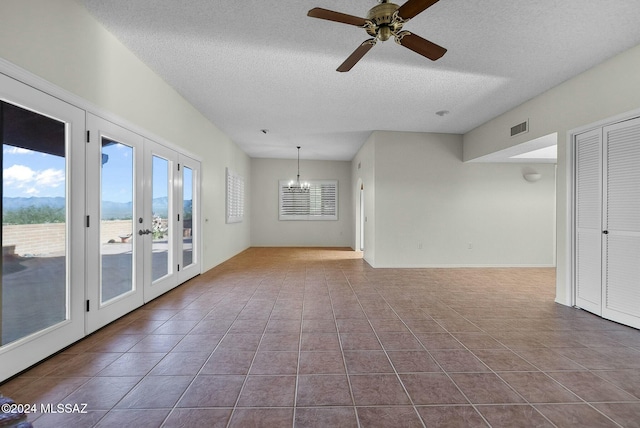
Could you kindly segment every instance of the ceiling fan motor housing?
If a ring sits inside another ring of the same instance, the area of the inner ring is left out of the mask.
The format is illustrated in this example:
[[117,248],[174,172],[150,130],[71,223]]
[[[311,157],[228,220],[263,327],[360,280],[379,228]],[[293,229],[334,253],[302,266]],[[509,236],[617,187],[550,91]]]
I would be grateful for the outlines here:
[[374,37],[377,37],[379,40],[384,41],[388,40],[392,35],[401,29],[404,23],[403,21],[398,19],[396,12],[398,10],[399,6],[393,3],[384,2],[370,9],[367,15],[367,19],[375,25],[366,27],[367,33]]

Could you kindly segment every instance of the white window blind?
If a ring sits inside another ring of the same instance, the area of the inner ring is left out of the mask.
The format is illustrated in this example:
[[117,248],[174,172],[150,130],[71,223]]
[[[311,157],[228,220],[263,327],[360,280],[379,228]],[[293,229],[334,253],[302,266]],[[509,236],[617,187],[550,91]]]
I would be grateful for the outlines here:
[[226,200],[226,222],[229,223],[243,222],[244,212],[244,178],[227,167],[226,172],[227,195]]
[[283,180],[279,180],[279,220],[338,220],[338,180],[308,180],[309,188],[307,192],[298,192],[293,188],[289,188],[289,181]]

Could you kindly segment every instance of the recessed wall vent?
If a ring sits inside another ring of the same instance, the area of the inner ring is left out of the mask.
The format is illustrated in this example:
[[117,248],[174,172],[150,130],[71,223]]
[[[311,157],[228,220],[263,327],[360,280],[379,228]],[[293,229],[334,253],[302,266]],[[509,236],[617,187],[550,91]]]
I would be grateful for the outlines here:
[[525,121],[512,127],[511,126],[510,133],[511,137],[512,137],[528,132],[529,127],[528,124],[528,120]]

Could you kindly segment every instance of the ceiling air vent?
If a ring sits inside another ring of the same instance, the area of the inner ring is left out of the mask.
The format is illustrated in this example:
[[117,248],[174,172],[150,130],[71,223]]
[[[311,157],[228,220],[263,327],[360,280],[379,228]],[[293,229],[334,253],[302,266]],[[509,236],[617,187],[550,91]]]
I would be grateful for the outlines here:
[[528,120],[525,121],[512,127],[511,126],[510,133],[511,137],[517,136],[517,135],[528,132]]

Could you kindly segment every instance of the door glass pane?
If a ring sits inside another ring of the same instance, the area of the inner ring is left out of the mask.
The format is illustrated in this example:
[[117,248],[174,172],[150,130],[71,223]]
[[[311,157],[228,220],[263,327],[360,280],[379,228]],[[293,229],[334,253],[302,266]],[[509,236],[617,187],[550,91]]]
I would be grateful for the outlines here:
[[134,152],[132,147],[106,138],[102,138],[101,202],[101,230],[100,234],[101,246],[101,302],[104,303],[134,289],[133,242],[135,238],[133,234],[134,166]]
[[169,274],[170,261],[169,216],[171,211],[170,194],[171,187],[169,177],[170,169],[170,165],[168,160],[153,155],[152,172],[152,207],[153,227],[152,232],[153,236],[152,251],[152,282]]
[[67,319],[68,286],[66,264],[67,211],[66,176],[66,127],[64,123],[21,108],[5,102],[0,102],[0,136],[2,143],[3,182],[2,189],[2,280],[0,284],[0,320],[1,346],[56,324]]
[[190,265],[194,262],[193,257],[192,218],[193,196],[193,172],[191,168],[185,167],[183,169],[183,266],[186,267]]

